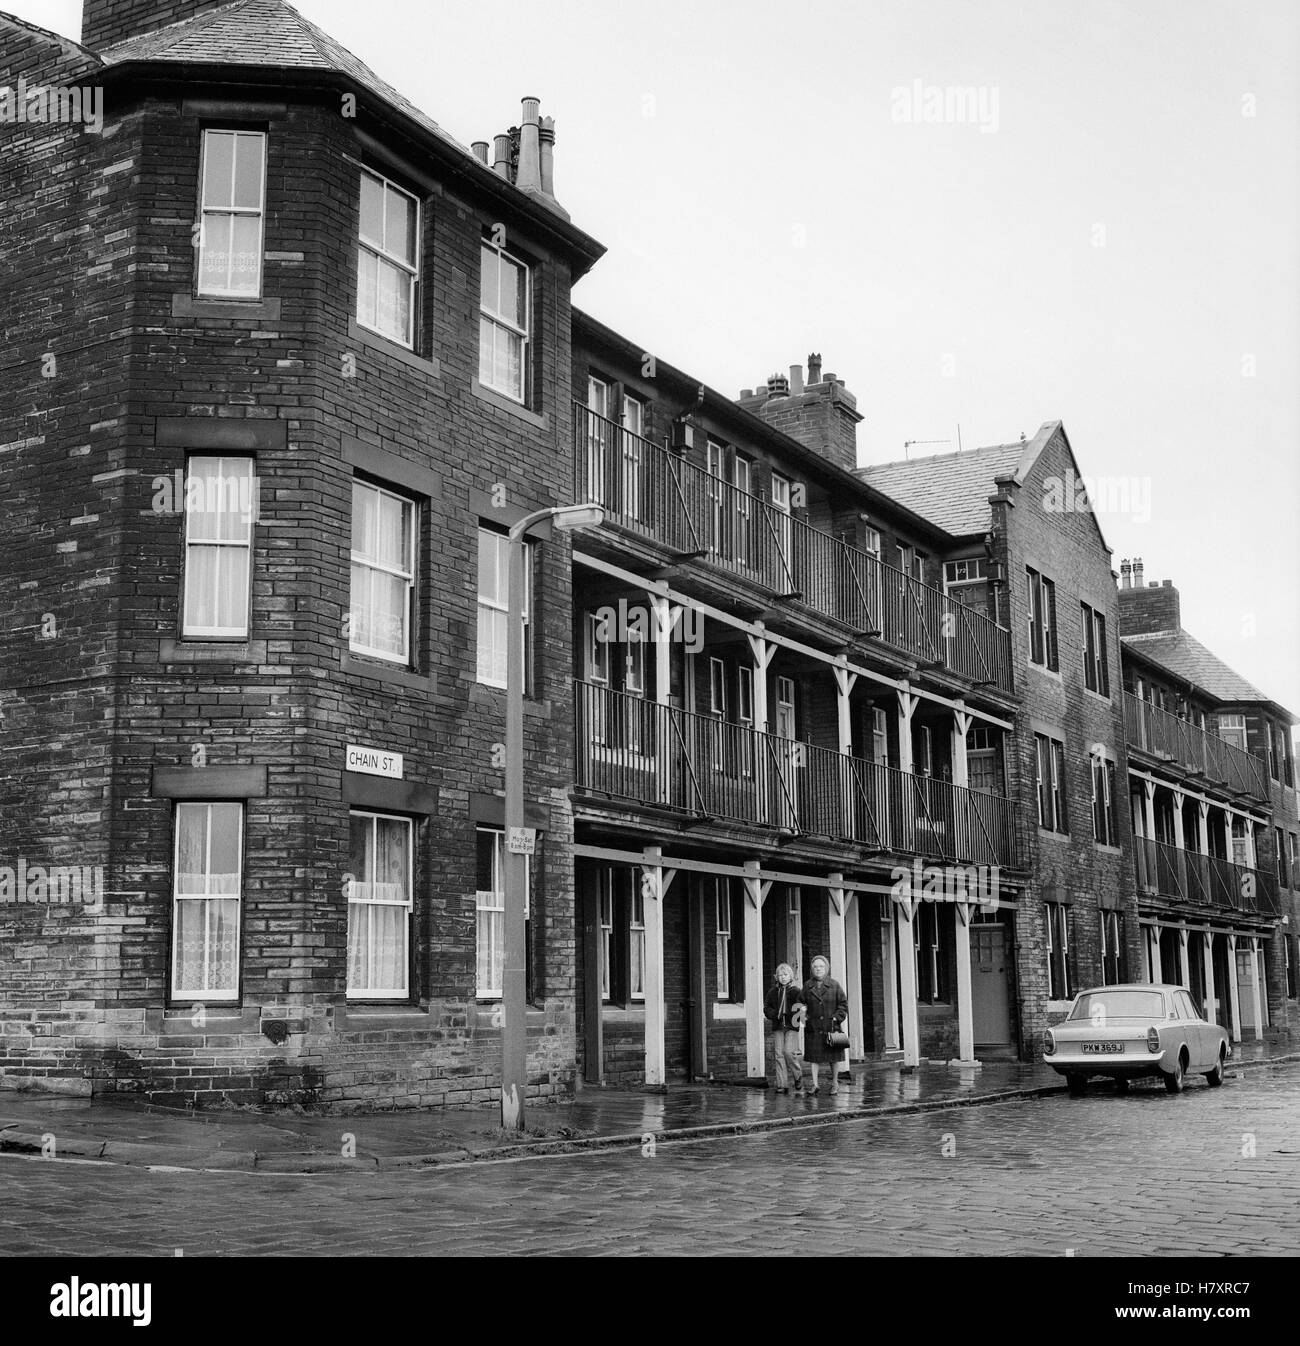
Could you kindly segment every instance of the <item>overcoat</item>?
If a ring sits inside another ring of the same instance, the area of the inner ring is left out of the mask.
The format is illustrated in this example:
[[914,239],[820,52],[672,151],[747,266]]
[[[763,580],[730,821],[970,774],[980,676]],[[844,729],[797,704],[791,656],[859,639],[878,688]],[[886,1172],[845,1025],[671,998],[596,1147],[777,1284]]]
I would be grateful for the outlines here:
[[782,1013],[782,985],[776,982],[769,990],[765,999],[764,1012],[771,1030],[791,1030],[795,1027],[792,1018],[796,1006],[803,1003],[803,993],[800,987],[792,981],[784,988],[785,994],[784,1010]]
[[803,997],[807,1012],[804,1040],[804,1056],[807,1061],[821,1064],[842,1059],[842,1051],[832,1053],[825,1045],[826,1032],[841,1030],[848,1017],[847,998],[843,987],[833,978],[827,977],[821,983],[812,978],[803,986]]

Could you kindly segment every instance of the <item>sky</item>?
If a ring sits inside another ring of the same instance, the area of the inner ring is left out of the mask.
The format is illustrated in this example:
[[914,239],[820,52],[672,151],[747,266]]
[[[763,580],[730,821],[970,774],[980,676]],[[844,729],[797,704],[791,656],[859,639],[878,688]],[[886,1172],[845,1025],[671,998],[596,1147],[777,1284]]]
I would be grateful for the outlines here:
[[[1120,506],[1097,515],[1115,558],[1142,556],[1147,580],[1171,579],[1180,592],[1184,627],[1274,699],[1300,715],[1300,7],[1290,0],[826,0],[807,6],[764,0],[491,0],[299,0],[297,7],[468,145],[518,123],[521,97],[534,94],[557,123],[556,193],[568,211],[610,251],[574,291],[574,303],[670,363],[732,396],[816,352],[858,398],[861,464],[1031,437],[1044,421],[1062,420],[1084,475]],[[80,0],[0,0],[0,8],[75,38],[80,28]]]

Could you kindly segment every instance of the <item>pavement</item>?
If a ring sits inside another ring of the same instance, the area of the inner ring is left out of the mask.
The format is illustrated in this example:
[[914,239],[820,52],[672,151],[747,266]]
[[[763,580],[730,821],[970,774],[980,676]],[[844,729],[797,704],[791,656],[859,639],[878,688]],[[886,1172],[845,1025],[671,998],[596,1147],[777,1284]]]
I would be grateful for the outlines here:
[[[655,1142],[716,1138],[1011,1101],[1064,1093],[1064,1081],[1043,1064],[991,1060],[978,1066],[927,1062],[910,1069],[893,1060],[854,1065],[851,1084],[842,1080],[838,1096],[828,1096],[825,1071],[819,1096],[801,1098],[741,1084],[672,1084],[665,1090],[584,1087],[561,1101],[528,1103],[526,1137],[500,1129],[496,1105],[476,1109],[403,1110],[340,1114],[284,1109],[177,1110],[112,1096],[88,1100],[0,1087],[0,1151],[155,1169],[259,1171],[267,1174],[439,1166],[645,1145],[652,1136]],[[1243,1069],[1300,1059],[1300,1033],[1235,1044],[1232,1066]]]

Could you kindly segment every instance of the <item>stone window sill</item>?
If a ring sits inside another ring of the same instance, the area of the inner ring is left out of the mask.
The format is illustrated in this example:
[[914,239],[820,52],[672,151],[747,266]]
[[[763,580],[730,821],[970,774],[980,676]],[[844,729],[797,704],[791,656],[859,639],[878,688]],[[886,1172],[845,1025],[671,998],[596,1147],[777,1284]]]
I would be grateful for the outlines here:
[[422,674],[400,666],[392,666],[343,653],[340,659],[340,670],[349,675],[371,678],[410,690],[433,694],[436,690],[436,677],[431,674]]
[[267,644],[265,640],[225,642],[193,641],[162,639],[159,643],[159,661],[165,663],[197,663],[226,662],[242,664],[265,664],[267,660]]
[[545,430],[550,426],[546,415],[539,415],[509,397],[481,384],[476,378],[471,383],[471,392],[473,396],[495,407],[519,418],[538,428]]
[[172,317],[228,319],[246,319],[250,321],[279,320],[281,313],[281,300],[277,297],[254,300],[239,300],[219,298],[197,297],[184,293],[174,293],[172,297]]
[[408,348],[360,325],[355,318],[350,318],[348,324],[348,336],[350,340],[389,357],[429,378],[441,378],[440,362],[434,357],[420,356]]

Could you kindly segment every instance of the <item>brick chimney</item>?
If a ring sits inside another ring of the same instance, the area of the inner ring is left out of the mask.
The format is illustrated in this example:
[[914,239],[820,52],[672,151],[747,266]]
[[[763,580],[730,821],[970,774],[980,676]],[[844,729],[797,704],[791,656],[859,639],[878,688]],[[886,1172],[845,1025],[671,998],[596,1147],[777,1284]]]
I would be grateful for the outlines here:
[[81,45],[98,51],[123,41],[193,17],[232,2],[230,0],[83,0]]
[[1180,595],[1169,579],[1159,583],[1153,581],[1142,588],[1142,558],[1134,558],[1132,570],[1132,588],[1121,587],[1118,594],[1119,601],[1120,631],[1122,636],[1158,633],[1177,633],[1181,628]]
[[803,380],[801,366],[791,366],[790,378],[776,374],[752,390],[744,390],[737,400],[743,408],[760,416],[776,429],[790,436],[841,468],[852,472],[857,466],[856,426],[864,418],[856,411],[856,399],[833,374],[822,375],[820,354],[809,355],[807,378]]

